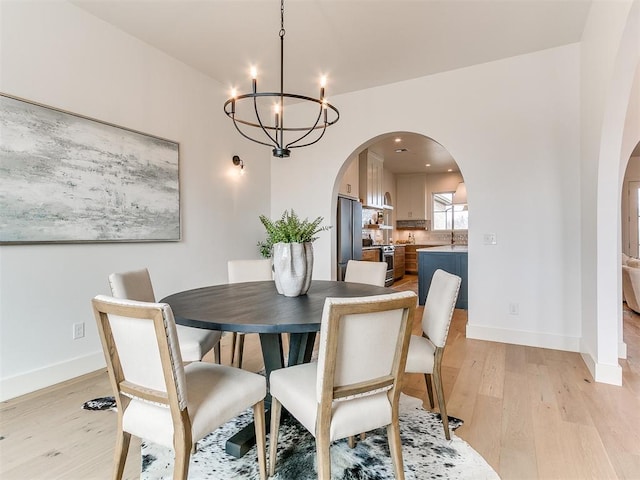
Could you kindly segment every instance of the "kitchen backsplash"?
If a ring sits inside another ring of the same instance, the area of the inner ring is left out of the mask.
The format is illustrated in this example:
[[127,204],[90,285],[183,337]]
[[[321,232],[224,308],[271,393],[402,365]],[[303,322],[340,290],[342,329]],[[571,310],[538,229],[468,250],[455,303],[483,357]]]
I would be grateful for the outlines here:
[[[436,242],[444,244],[451,244],[451,231],[437,231],[411,230],[396,230],[393,234],[394,243],[406,243],[409,239],[410,232],[415,240],[414,244],[428,244]],[[468,245],[468,231],[454,231],[454,243],[458,245]]]
[[[451,231],[408,230],[399,230],[395,228],[390,229],[376,228],[379,225],[386,225],[393,226],[393,222],[389,210],[384,211],[364,207],[362,214],[363,227],[362,234],[363,239],[371,238],[373,244],[387,244],[393,241],[394,243],[437,244],[445,245],[451,243]],[[454,244],[461,245],[468,245],[468,231],[454,231]],[[410,234],[415,241],[411,241]],[[371,224],[367,229],[367,224]]]

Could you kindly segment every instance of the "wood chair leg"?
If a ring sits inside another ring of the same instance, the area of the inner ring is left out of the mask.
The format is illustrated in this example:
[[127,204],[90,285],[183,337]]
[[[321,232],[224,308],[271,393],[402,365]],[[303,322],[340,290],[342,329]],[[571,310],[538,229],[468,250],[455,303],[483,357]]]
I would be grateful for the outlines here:
[[190,445],[191,441],[185,441],[185,444],[179,444],[175,446],[175,458],[173,480],[187,480],[188,476],[190,454],[192,445]]
[[431,409],[435,408],[434,407],[433,389],[431,377],[431,374],[424,374],[426,389],[430,406]]
[[277,448],[281,411],[281,403],[274,397],[272,397],[270,427],[270,441],[269,464],[269,476],[273,476],[275,473],[275,468],[277,456]]
[[318,480],[330,480],[331,478],[330,442],[328,435],[319,434],[316,438],[316,445],[317,467]]
[[[354,448],[355,446],[355,436],[351,436],[349,437],[348,438],[348,445],[350,448]],[[361,432],[359,435],[359,440],[362,441],[366,439],[366,432]]]
[[394,466],[395,478],[399,480],[404,480],[404,470],[399,425],[398,421],[394,421],[389,425],[387,427],[387,432],[390,452]]
[[438,400],[438,405],[442,420],[446,439],[450,441],[450,434],[448,421],[448,417],[446,407],[441,374],[441,355],[436,357],[436,361],[434,367],[434,380],[436,389],[436,393]]
[[116,440],[114,460],[114,472],[113,476],[114,480],[122,480],[125,465],[131,437],[130,433],[122,431],[119,426],[119,430]]
[[260,480],[266,480],[267,476],[266,445],[265,416],[265,412],[264,401],[262,400],[253,406],[255,430],[258,459]]

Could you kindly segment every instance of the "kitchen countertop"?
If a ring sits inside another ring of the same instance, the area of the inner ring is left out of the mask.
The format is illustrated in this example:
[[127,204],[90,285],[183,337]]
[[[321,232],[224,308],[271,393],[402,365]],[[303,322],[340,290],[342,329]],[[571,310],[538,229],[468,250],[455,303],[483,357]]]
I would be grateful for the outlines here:
[[468,253],[468,245],[445,245],[443,246],[438,246],[434,247],[424,248],[417,249],[417,252],[434,253]]

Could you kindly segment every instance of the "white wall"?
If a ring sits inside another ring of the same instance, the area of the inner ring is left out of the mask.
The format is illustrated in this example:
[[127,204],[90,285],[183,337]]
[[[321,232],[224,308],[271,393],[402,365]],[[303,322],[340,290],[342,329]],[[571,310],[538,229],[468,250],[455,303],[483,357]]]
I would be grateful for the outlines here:
[[[258,258],[256,243],[265,236],[257,215],[270,212],[269,171],[269,153],[239,138],[223,114],[224,88],[216,82],[65,2],[1,2],[0,88],[2,92],[179,142],[182,224],[182,241],[174,243],[41,245],[0,246],[0,396],[4,400],[105,366],[89,301],[95,294],[108,293],[107,275],[112,272],[149,266],[158,298],[179,290],[226,281],[226,261],[231,258]],[[244,159],[247,173],[240,178],[230,176],[233,153]],[[86,322],[86,338],[72,341],[72,323]]]
[[[406,131],[426,135],[443,145],[457,161],[465,180],[470,198],[469,273],[469,325],[467,334],[471,337],[577,351],[581,334],[579,286],[579,199],[579,45],[575,44],[395,84],[383,86],[333,98],[333,102],[341,111],[341,121],[328,132],[319,144],[294,154],[290,159],[272,162],[272,215],[294,205],[301,214],[335,219],[336,177],[348,156],[366,146],[377,136],[392,131]],[[331,278],[335,261],[335,238],[327,234],[316,241],[314,277]],[[497,233],[498,245],[483,246],[483,233]],[[508,303],[519,303],[520,316],[508,315]]]

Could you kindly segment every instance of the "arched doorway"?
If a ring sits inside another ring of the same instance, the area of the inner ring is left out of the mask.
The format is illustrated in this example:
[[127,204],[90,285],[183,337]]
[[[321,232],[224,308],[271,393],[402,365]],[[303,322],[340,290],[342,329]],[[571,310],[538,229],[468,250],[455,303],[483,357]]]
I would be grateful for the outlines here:
[[[404,271],[413,275],[417,274],[417,258],[414,249],[420,246],[448,245],[454,242],[460,245],[468,245],[468,213],[466,191],[463,199],[460,192],[465,185],[460,168],[446,148],[436,141],[424,135],[411,132],[396,131],[383,134],[369,140],[354,150],[345,161],[336,179],[338,195],[359,200],[362,205],[362,229],[356,241],[363,241],[362,245],[387,245],[402,246],[407,249]],[[337,228],[336,239],[339,265],[344,259],[341,254],[341,232]],[[335,278],[340,278],[340,267]]]
[[[632,92],[638,88],[637,77],[639,58],[638,34],[640,30],[640,2],[635,1],[630,9],[612,71],[612,78],[607,86],[598,156],[596,236],[596,312],[595,325],[583,324],[583,334],[587,339],[584,343],[594,357],[595,365],[589,364],[589,359],[585,357],[596,381],[622,385],[622,377],[617,358],[626,356],[622,335],[621,277],[620,273],[621,231],[620,225],[622,180],[633,145],[625,152],[631,136],[635,135],[633,146],[638,142],[637,125],[635,134],[631,132],[629,112],[634,98]],[[588,345],[593,334],[596,338],[592,345]]]

